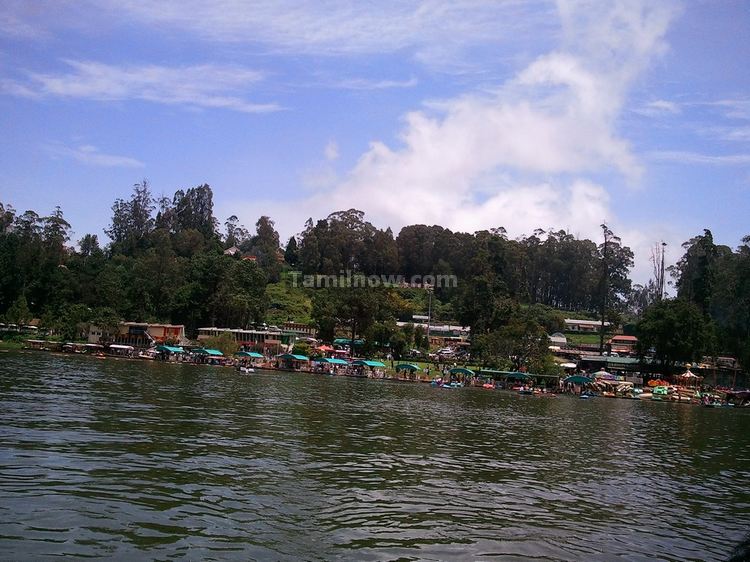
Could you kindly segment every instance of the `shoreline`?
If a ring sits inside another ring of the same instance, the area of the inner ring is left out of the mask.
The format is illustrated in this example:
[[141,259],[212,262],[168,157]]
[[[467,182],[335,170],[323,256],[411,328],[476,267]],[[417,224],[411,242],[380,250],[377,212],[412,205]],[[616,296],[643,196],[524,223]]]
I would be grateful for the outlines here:
[[[542,392],[520,392],[515,388],[499,385],[484,386],[480,379],[476,378],[468,383],[464,382],[455,386],[449,384],[441,385],[436,385],[434,379],[418,378],[400,378],[396,376],[370,376],[370,374],[353,374],[335,373],[303,369],[287,369],[271,365],[252,365],[255,370],[270,373],[284,373],[318,375],[328,377],[335,377],[404,383],[429,384],[436,388],[444,389],[473,388],[481,390],[489,390],[504,391],[518,396],[553,397],[560,395],[575,398],[582,397],[575,393],[556,390],[549,390]],[[243,376],[251,376],[256,373],[241,373],[235,365],[200,363],[189,361],[172,361],[134,356],[68,352],[21,346],[0,346],[0,352],[7,353],[13,351],[23,353],[45,352],[56,356],[73,357],[86,357],[90,359],[105,360],[124,360],[132,362],[142,361],[147,363],[202,367],[220,367],[231,370],[232,374]],[[640,398],[628,396],[608,395],[600,394],[595,396],[600,399],[614,398],[647,402],[665,402],[690,405],[701,405],[700,401],[690,401],[670,398],[658,399]],[[396,373],[386,368],[386,373]]]

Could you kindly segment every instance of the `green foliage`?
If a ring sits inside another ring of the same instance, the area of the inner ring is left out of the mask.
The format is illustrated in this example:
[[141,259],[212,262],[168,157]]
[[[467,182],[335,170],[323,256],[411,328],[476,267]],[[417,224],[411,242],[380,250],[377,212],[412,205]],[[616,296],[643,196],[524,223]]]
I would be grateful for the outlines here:
[[474,355],[488,365],[504,369],[510,368],[514,370],[526,369],[530,372],[545,374],[552,368],[552,358],[548,348],[549,342],[545,328],[536,320],[535,315],[538,310],[516,310],[503,326],[478,336],[472,340]]
[[[129,198],[115,200],[107,233],[111,241],[102,248],[96,235],[83,235],[78,250],[70,247],[70,227],[59,207],[46,216],[29,209],[21,213],[0,202],[0,314],[21,324],[37,317],[65,337],[82,337],[89,322],[111,328],[119,319],[181,323],[193,337],[199,326],[246,327],[266,320],[278,325],[288,320],[315,323],[322,338],[331,341],[340,329],[349,337],[363,337],[372,352],[391,350],[397,357],[413,347],[427,348],[425,333],[412,327],[395,328],[395,320],[410,321],[414,314],[431,312],[433,320],[457,321],[472,328],[474,353],[497,366],[525,366],[538,371],[549,367],[541,334],[562,330],[562,317],[604,317],[617,323],[625,312],[628,323],[644,316],[639,327],[647,341],[657,342],[664,361],[671,362],[706,352],[734,354],[744,367],[750,363],[750,238],[736,250],[714,244],[710,230],[684,244],[685,254],[672,270],[680,302],[696,307],[708,332],[702,335],[703,346],[695,342],[696,316],[680,304],[655,306],[653,283],[633,288],[627,275],[633,263],[633,253],[603,224],[604,243],[578,239],[566,231],[535,231],[530,235],[510,240],[502,227],[471,233],[454,232],[436,225],[408,225],[397,234],[375,227],[356,209],[335,212],[321,221],[308,220],[300,236],[289,238],[282,261],[278,234],[270,217],[259,217],[252,237],[234,214],[226,220],[226,235],[218,235],[211,188],[204,184],[155,201],[145,180],[135,185]],[[401,275],[409,286],[349,287],[317,289],[292,286],[284,263],[310,274]],[[427,275],[454,275],[458,286],[435,286],[430,293],[419,282]],[[237,246],[257,261],[222,254],[228,246]],[[671,329],[688,342],[663,335]]]
[[390,350],[393,356],[396,360],[400,360],[410,348],[412,341],[403,330],[395,330],[390,337]]
[[5,318],[8,323],[16,324],[19,327],[27,324],[31,319],[31,315],[26,298],[22,293],[12,304],[5,314]]
[[296,355],[303,355],[309,357],[311,353],[312,349],[308,343],[302,342],[296,342],[293,348],[292,353]]
[[226,356],[230,357],[239,350],[239,346],[231,333],[227,332],[223,332],[218,335],[206,339],[202,341],[204,349],[217,349],[222,352]]
[[396,309],[402,302],[394,294],[397,289],[384,287],[346,286],[344,287],[332,287],[316,290],[313,297],[312,316],[318,327],[321,337],[327,341],[332,341],[336,327],[345,327],[350,338],[354,339],[360,336],[365,337],[376,322],[392,319],[397,313]]
[[639,339],[639,348],[642,355],[653,349],[656,360],[669,372],[679,363],[700,360],[703,354],[711,350],[713,339],[713,327],[709,319],[704,316],[697,304],[681,299],[662,301],[653,305],[646,310],[642,319],[635,328]]
[[284,254],[284,259],[287,264],[292,267],[296,267],[299,262],[299,252],[298,245],[296,237],[292,236],[289,240],[286,246]]
[[282,272],[280,282],[271,283],[266,286],[266,294],[268,305],[266,316],[267,322],[274,325],[280,325],[288,320],[312,325],[312,304],[311,291],[300,286],[294,287],[292,281],[292,275],[288,272]]

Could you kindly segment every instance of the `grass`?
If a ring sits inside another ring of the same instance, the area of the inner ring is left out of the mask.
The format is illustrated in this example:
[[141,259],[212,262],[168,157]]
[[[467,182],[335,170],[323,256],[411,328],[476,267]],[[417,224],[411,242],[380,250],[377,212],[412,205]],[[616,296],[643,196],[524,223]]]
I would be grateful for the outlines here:
[[[567,339],[570,344],[600,344],[600,334],[593,334],[585,333],[587,334],[566,332],[565,335]],[[605,342],[612,336],[605,336]]]
[[0,340],[0,349],[12,350],[23,349],[23,341],[7,340]]
[[278,325],[290,319],[306,324],[311,322],[312,301],[306,291],[300,287],[293,287],[289,273],[283,272],[281,280],[277,283],[269,284],[266,289],[266,293],[269,303],[267,314],[267,322]]

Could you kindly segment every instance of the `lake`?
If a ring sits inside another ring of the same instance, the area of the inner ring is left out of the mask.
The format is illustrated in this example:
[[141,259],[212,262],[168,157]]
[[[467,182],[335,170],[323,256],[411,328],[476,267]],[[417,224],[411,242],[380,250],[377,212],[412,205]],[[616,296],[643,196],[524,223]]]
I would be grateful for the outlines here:
[[55,555],[117,559],[266,560],[480,560],[484,559],[601,560],[722,560],[750,530],[750,409],[709,409],[689,405],[599,398],[538,397],[478,389],[443,390],[428,385],[286,373],[239,375],[226,368],[59,355],[40,352],[0,352],[0,559],[45,560]]

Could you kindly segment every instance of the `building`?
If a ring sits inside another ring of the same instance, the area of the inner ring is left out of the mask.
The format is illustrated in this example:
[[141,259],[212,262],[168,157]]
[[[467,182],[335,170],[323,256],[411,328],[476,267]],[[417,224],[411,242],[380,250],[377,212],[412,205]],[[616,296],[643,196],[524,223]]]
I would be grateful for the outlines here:
[[245,348],[251,350],[259,350],[273,352],[273,353],[286,351],[290,349],[296,339],[295,334],[278,329],[273,327],[265,330],[230,328],[206,327],[198,329],[198,341],[206,340],[212,337],[217,337],[225,333],[229,333],[241,348]]
[[[564,319],[565,326],[565,330],[569,332],[592,333],[599,333],[601,329],[602,325],[601,321],[594,320]],[[610,328],[610,323],[605,321],[603,324],[605,329]]]
[[[435,322],[429,324],[429,341],[431,345],[444,346],[442,345],[463,346],[467,344],[470,334],[470,328],[454,324],[439,322]],[[427,316],[413,315],[413,322],[396,322],[397,326],[402,327],[408,324],[412,324],[415,328],[419,327],[426,332],[427,328]]]
[[89,326],[88,342],[94,344],[105,342],[144,348],[167,343],[174,343],[180,345],[187,344],[189,340],[185,337],[185,325],[176,325],[155,323],[121,322],[115,334],[110,333],[100,327],[93,325]]
[[556,332],[549,336],[550,345],[558,348],[562,348],[567,347],[568,344],[566,336],[562,333]]
[[620,355],[635,355],[638,340],[636,336],[616,335],[611,338],[607,343],[610,353],[616,353]]
[[288,321],[283,323],[281,327],[283,332],[293,334],[298,337],[315,338],[317,331],[316,327],[301,323]]

